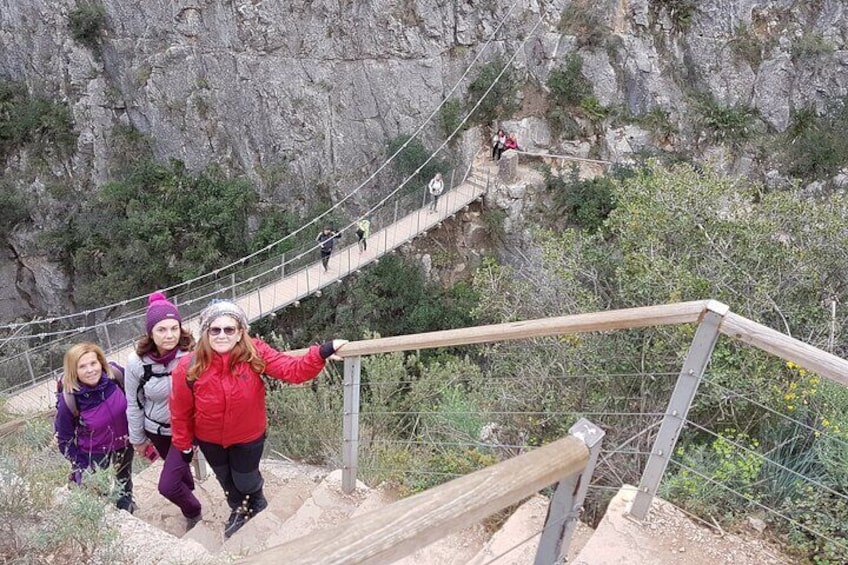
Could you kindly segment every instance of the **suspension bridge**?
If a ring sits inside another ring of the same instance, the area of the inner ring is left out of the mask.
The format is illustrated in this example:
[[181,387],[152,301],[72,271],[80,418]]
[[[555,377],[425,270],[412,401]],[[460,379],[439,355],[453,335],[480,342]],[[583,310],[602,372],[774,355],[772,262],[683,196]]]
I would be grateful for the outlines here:
[[[249,269],[247,276],[237,278],[235,274],[221,280],[227,282],[174,296],[185,318],[185,325],[195,334],[199,323],[197,312],[211,300],[218,298],[231,299],[243,309],[251,322],[293,305],[298,305],[300,300],[315,295],[320,296],[321,290],[344,279],[415,239],[425,235],[482,198],[497,174],[497,168],[480,153],[454,186],[448,186],[434,208],[424,192],[409,195],[417,207],[395,201],[393,206],[385,206],[381,214],[373,215],[372,232],[366,240],[366,249],[360,249],[357,241],[351,241],[353,233],[342,233],[326,271],[318,257],[317,247],[313,245],[306,262],[288,262],[284,253]],[[27,350],[20,355],[0,361],[5,374],[11,373],[10,368],[2,366],[23,360],[22,382],[7,385],[7,394],[11,391],[5,407],[12,413],[25,413],[49,408],[55,405],[55,379],[62,365],[58,355],[51,355],[48,371],[35,371],[32,364],[33,350]],[[140,309],[132,314],[95,324],[86,331],[72,332],[60,340],[65,349],[67,344],[88,339],[103,345],[109,359],[123,364],[133,349],[135,340],[142,333],[144,310]],[[50,344],[55,349],[58,341]]]

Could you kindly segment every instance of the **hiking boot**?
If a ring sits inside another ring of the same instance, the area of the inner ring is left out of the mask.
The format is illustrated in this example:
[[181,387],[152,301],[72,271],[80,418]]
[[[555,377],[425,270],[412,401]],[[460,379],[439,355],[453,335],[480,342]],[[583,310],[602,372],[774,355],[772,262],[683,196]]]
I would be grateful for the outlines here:
[[263,510],[267,508],[268,504],[267,499],[266,499],[262,490],[250,496],[248,506],[248,513],[251,518],[258,514]]
[[202,515],[198,514],[197,516],[193,517],[186,517],[186,532],[192,530],[196,525],[202,521]]
[[240,529],[249,520],[249,516],[243,508],[239,507],[231,512],[230,516],[225,525],[224,534],[225,539],[229,538]]

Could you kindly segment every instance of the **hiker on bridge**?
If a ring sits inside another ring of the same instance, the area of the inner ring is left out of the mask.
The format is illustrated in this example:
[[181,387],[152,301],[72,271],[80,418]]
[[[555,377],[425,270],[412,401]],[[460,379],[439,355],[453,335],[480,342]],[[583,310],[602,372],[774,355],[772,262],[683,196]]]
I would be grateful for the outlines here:
[[335,241],[338,238],[342,236],[333,230],[330,226],[325,226],[322,231],[315,239],[319,243],[321,260],[325,272],[327,271],[330,257],[332,253]]
[[64,357],[64,372],[59,388],[54,426],[60,452],[71,462],[72,469],[69,480],[78,485],[82,483],[84,473],[100,469],[114,468],[120,490],[116,504],[119,509],[134,513],[132,470],[133,450],[129,443],[126,413],[127,401],[123,391],[123,369],[117,365],[107,363],[103,350],[94,343],[84,342],[70,347]]
[[187,464],[191,461],[195,441],[211,466],[226,496],[231,512],[224,529],[224,537],[229,538],[250,519],[266,508],[268,503],[263,492],[264,483],[259,467],[265,441],[267,422],[265,388],[261,375],[295,384],[313,379],[321,372],[327,359],[340,359],[337,352],[347,341],[335,340],[312,346],[303,357],[294,357],[277,351],[261,340],[250,336],[247,315],[232,301],[214,301],[200,315],[200,337],[194,354],[182,358],[174,371],[171,398],[173,445],[180,450]]
[[361,253],[367,250],[367,239],[370,234],[370,230],[371,222],[366,218],[362,218],[357,222],[357,226],[356,235],[358,239],[358,246]]
[[444,190],[444,183],[441,173],[436,173],[429,183],[427,188],[432,199],[430,211],[436,211],[438,200]]
[[135,351],[129,355],[126,369],[127,413],[130,440],[137,454],[153,459],[155,453],[165,460],[159,477],[158,490],[161,495],[179,507],[186,520],[187,530],[192,529],[201,519],[201,504],[193,492],[195,485],[189,464],[184,461],[178,449],[171,449],[172,435],[169,402],[171,387],[171,375],[181,358],[191,355],[195,341],[189,330],[182,326],[182,319],[176,306],[161,293],[157,292],[149,296],[145,324],[146,334],[137,342]]

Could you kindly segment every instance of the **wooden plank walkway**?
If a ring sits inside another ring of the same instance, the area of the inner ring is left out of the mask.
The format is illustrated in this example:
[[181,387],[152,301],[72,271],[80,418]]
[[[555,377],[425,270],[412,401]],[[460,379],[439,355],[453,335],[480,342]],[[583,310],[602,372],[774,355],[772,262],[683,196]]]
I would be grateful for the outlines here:
[[[484,164],[479,155],[471,172],[465,182],[444,193],[440,198],[436,211],[429,210],[429,204],[372,233],[367,240],[367,250],[361,253],[356,243],[337,247],[330,260],[328,271],[323,269],[320,260],[304,268],[254,290],[238,295],[234,300],[246,313],[250,321],[255,321],[309,296],[355,272],[422,234],[426,233],[454,215],[471,203],[481,198],[486,190],[487,177],[496,173],[496,166]],[[55,405],[55,385],[51,377],[6,399],[6,408],[9,412],[19,414],[46,410]],[[134,345],[126,346],[106,351],[109,359],[124,365]],[[185,322],[190,331],[197,336],[199,321],[196,315]]]

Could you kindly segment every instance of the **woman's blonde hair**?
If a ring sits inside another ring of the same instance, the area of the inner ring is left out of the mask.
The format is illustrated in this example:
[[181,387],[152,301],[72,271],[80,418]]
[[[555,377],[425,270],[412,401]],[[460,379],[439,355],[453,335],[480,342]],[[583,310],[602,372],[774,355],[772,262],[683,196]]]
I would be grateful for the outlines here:
[[80,387],[80,382],[77,367],[81,357],[89,353],[95,353],[97,359],[101,366],[101,370],[105,372],[109,378],[113,378],[112,369],[106,360],[105,354],[99,346],[90,342],[82,342],[69,348],[64,357],[64,373],[62,378],[63,390],[69,390],[78,391]]
[[[240,322],[236,320],[239,330],[244,330],[240,339],[229,353],[229,366],[231,370],[240,363],[248,363],[253,371],[260,375],[264,371],[266,363],[259,355],[247,330],[242,327]],[[208,332],[204,331],[197,342],[192,363],[187,372],[187,380],[191,382],[196,381],[200,376],[210,365],[214,353],[209,340]],[[219,317],[226,316],[235,319],[225,314]]]

